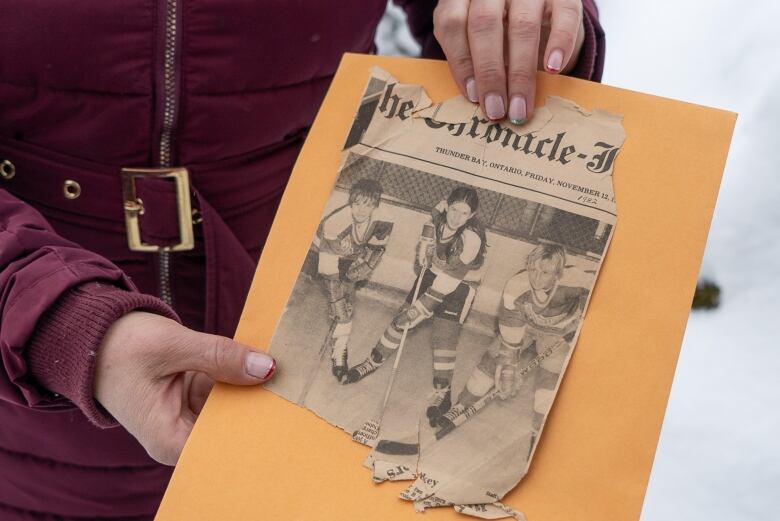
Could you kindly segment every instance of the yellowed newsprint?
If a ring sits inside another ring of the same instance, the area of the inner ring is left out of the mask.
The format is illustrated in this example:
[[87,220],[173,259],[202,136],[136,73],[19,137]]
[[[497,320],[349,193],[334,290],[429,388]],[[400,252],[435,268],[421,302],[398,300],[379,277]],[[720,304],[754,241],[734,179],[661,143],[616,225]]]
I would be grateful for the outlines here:
[[613,165],[625,138],[620,116],[597,110],[588,110],[553,96],[524,125],[488,121],[477,106],[459,97],[433,105],[421,86],[400,84],[385,71],[374,68],[345,144],[338,178],[269,349],[284,369],[268,386],[274,392],[305,407],[373,449],[366,461],[375,481],[414,480],[402,494],[418,510],[444,505],[487,520],[524,515],[499,501],[527,472],[586,314],[588,302],[616,223],[617,212],[612,183]]

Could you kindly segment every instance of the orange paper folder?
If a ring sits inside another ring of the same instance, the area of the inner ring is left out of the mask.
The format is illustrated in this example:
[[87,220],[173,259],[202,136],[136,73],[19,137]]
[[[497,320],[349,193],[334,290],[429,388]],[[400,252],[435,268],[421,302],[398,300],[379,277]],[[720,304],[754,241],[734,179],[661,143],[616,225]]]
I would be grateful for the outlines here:
[[[614,183],[619,219],[575,350],[528,474],[503,501],[526,514],[530,521],[627,521],[639,518],[735,120],[736,114],[584,81],[539,73],[537,103],[541,105],[549,94],[568,98],[587,109],[599,108],[622,115],[627,138],[615,164]],[[216,386],[186,446],[157,515],[157,520],[367,520],[466,519],[451,508],[433,508],[420,515],[397,495],[409,482],[372,484],[370,471],[360,464],[370,450],[310,412],[263,389]],[[337,175],[342,148],[372,65],[379,65],[403,83],[421,84],[435,103],[459,94],[445,62],[348,54],[343,59],[296,164],[260,261],[235,339],[263,350],[267,347],[302,264]]]

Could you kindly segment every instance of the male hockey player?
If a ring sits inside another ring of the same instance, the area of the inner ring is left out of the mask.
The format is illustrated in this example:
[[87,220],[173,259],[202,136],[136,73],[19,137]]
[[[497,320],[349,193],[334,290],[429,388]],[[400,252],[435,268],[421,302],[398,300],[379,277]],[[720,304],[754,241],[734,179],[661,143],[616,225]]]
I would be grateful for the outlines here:
[[348,370],[348,340],[351,332],[355,286],[368,280],[381,259],[394,223],[376,218],[375,211],[379,205],[383,191],[380,182],[366,177],[355,182],[350,189],[348,204],[337,208],[322,220],[317,231],[319,242],[318,272],[323,278],[329,302],[329,314],[333,322],[332,332],[328,341],[332,342],[332,373],[341,383]]
[[[458,423],[476,413],[475,404],[487,402],[481,399],[492,393],[502,400],[515,395],[522,381],[520,358],[525,350],[532,349],[544,356],[542,343],[549,349],[566,350],[576,333],[588,298],[589,290],[579,285],[584,282],[582,278],[571,285],[562,284],[566,263],[565,248],[556,244],[540,244],[528,255],[526,268],[514,276],[506,283],[498,316],[499,342],[497,352],[488,349],[470,376],[455,405],[435,422],[440,428],[436,435],[439,439],[453,430]],[[550,407],[562,367],[553,372],[545,369],[542,363],[530,370],[538,371],[534,402],[534,429],[539,430]]]
[[432,219],[424,227],[416,259],[422,279],[418,299],[414,300],[414,288],[408,295],[406,301],[394,318],[366,360],[349,370],[347,377],[347,383],[357,382],[376,371],[398,348],[405,328],[413,328],[432,317],[433,378],[434,396],[425,414],[432,420],[449,409],[451,404],[451,383],[455,365],[456,351],[461,328],[474,297],[475,274],[483,264],[487,246],[484,228],[475,216],[479,203],[477,193],[473,188],[460,186],[451,191],[446,201],[441,201],[432,211]]

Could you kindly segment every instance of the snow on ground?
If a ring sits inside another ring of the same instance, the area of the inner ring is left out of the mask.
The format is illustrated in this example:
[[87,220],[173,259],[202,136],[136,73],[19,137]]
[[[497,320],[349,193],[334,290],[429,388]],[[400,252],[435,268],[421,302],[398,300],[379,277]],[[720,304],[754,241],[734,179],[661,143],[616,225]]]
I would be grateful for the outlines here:
[[780,18],[780,4],[771,1],[741,2],[730,0],[704,2],[660,0],[644,5],[616,0],[600,0],[603,22],[607,29],[609,48],[604,79],[605,83],[735,111],[739,116],[706,253],[703,274],[715,279],[723,290],[720,310],[691,313],[641,521],[725,519],[776,520],[777,492],[780,488],[780,426],[778,373],[780,369],[780,352],[776,348],[780,334],[777,297],[780,292],[780,234],[780,172],[774,154],[780,144],[780,72],[778,58],[780,35],[774,26]]
[[[775,520],[780,488],[780,384],[780,351],[775,347],[780,336],[780,232],[780,169],[776,156],[780,145],[780,33],[775,26],[780,17],[780,4],[774,0],[742,2],[735,0],[656,0],[652,2],[627,2],[623,0],[598,0],[608,40],[604,83],[738,112],[739,117],[705,257],[703,272],[722,287],[722,305],[718,311],[691,313],[641,521],[727,519],[764,521]],[[379,50],[386,54],[413,54],[417,51],[402,22],[401,10],[391,8],[378,34]]]

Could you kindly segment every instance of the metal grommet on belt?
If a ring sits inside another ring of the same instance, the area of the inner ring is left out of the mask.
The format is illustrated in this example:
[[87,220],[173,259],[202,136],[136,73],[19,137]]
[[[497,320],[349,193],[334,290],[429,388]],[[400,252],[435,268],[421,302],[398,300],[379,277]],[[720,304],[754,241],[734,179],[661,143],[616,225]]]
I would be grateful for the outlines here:
[[3,179],[8,180],[12,179],[15,175],[16,171],[15,166],[11,161],[7,160],[3,160],[0,164],[0,175]]
[[64,183],[63,188],[63,192],[64,196],[68,199],[75,199],[79,197],[81,193],[81,188],[79,183],[73,180],[68,179]]

